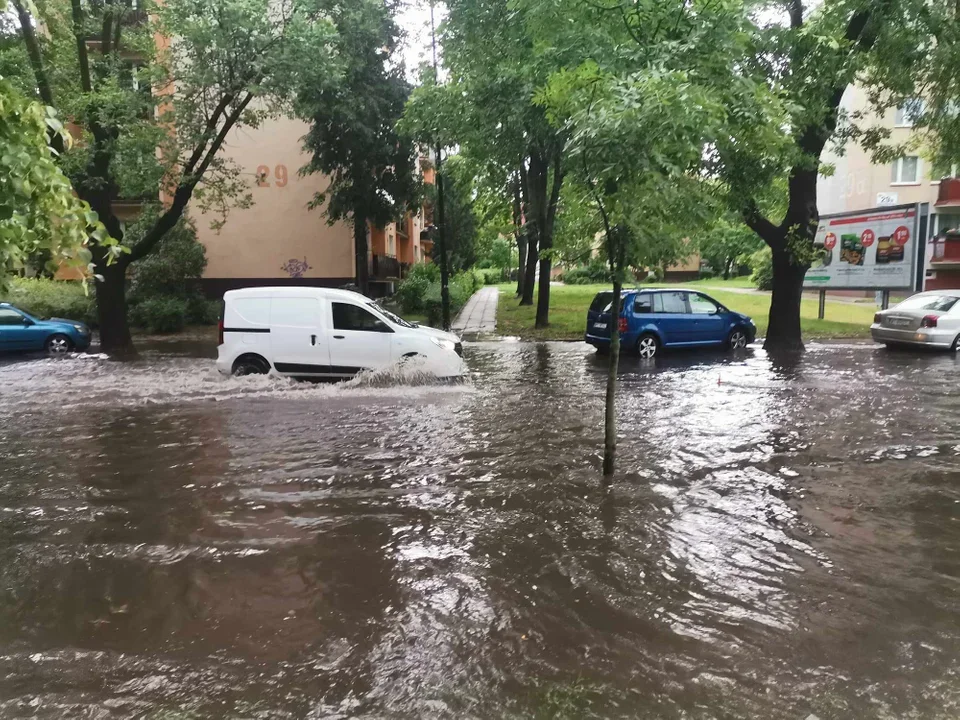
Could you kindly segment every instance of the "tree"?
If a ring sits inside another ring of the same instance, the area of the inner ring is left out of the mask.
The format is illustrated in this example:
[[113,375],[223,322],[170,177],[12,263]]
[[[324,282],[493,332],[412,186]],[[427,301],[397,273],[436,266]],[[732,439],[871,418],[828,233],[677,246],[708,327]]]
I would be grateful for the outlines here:
[[74,195],[69,180],[55,163],[55,156],[48,144],[50,137],[56,138],[61,145],[69,144],[69,137],[51,109],[26,97],[8,81],[0,76],[0,288],[4,287],[11,273],[22,269],[30,255],[43,251],[68,265],[86,266],[92,258],[87,243],[92,236],[99,243],[106,257],[113,259],[121,252],[116,243],[109,238],[88,205]]
[[445,184],[446,198],[445,214],[448,267],[453,274],[473,267],[477,260],[477,219],[474,213],[474,190],[473,181],[469,171],[469,167],[461,168],[460,158],[456,155],[447,159],[444,164],[446,169],[446,180]]
[[[524,226],[516,233],[522,261],[526,255],[523,281],[518,284],[521,304],[532,305],[538,265],[541,278],[550,278],[554,227],[564,174],[565,136],[563,129],[550,125],[543,107],[533,102],[537,91],[566,60],[567,54],[536,44],[525,7],[515,6],[505,0],[451,0],[441,31],[444,64],[450,75],[444,85],[426,84],[413,93],[405,118],[418,137],[447,147],[458,146],[460,154],[474,159],[501,190],[503,202],[512,209],[515,222]],[[536,325],[544,328],[549,322],[549,282],[542,282],[538,289]]]
[[[686,2],[673,7],[666,3],[632,4],[615,9],[567,0],[527,0],[545,44],[577,46],[582,57],[592,58],[576,67],[555,72],[537,100],[547,108],[551,121],[564,126],[570,135],[568,171],[572,180],[588,190],[600,217],[612,281],[610,358],[607,377],[603,474],[608,477],[614,473],[616,446],[615,400],[620,348],[618,325],[621,292],[629,260],[646,261],[658,238],[677,237],[677,229],[696,217],[703,149],[724,124],[725,115],[713,77],[729,51],[731,19],[723,4],[709,4],[690,10]],[[697,15],[697,26],[680,30],[678,18],[691,11]]]
[[704,231],[695,238],[695,242],[702,258],[714,272],[718,273],[726,280],[741,262],[739,259],[756,252],[764,243],[750,228],[746,227],[738,217],[731,217],[724,215],[706,227]]
[[[800,304],[804,275],[816,256],[813,242],[819,217],[816,189],[822,151],[837,129],[843,91],[884,54],[901,58],[905,55],[901,34],[911,35],[921,4],[883,0],[826,0],[819,4],[790,0],[782,19],[783,4],[770,2],[744,8],[754,11],[742,14],[742,46],[724,101],[729,111],[727,129],[711,147],[711,172],[727,186],[729,204],[771,249],[773,264],[773,289],[765,348],[774,351],[794,351],[803,349],[800,325]],[[764,211],[764,203],[778,180],[786,180],[786,191],[777,212]]]
[[369,293],[367,233],[368,222],[382,228],[417,199],[419,185],[415,175],[414,142],[395,128],[410,92],[402,63],[396,63],[400,32],[389,6],[374,0],[360,0],[349,4],[331,3],[327,10],[338,31],[337,47],[343,64],[341,81],[332,87],[325,84],[304,87],[298,99],[298,112],[312,124],[304,140],[304,149],[313,156],[301,173],[323,173],[331,177],[329,187],[315,196],[313,207],[327,202],[325,213],[330,224],[346,218],[353,222],[357,285],[362,293]]
[[[61,164],[80,198],[91,205],[112,239],[124,240],[124,225],[117,206],[130,198],[160,207],[154,223],[113,263],[110,247],[99,242],[91,247],[93,264],[100,277],[96,289],[102,348],[109,352],[132,351],[125,290],[128,267],[153,252],[162,238],[179,221],[192,198],[204,209],[226,210],[233,204],[249,204],[249,196],[236,168],[218,155],[225,140],[234,128],[257,125],[286,106],[297,86],[329,74],[332,26],[301,0],[164,0],[155,7],[126,0],[49,0],[34,15],[23,0],[11,0],[19,21],[20,36],[39,98],[70,121],[80,139],[70,147],[55,143],[63,151]],[[43,25],[44,33],[35,32],[35,25]],[[172,39],[158,44],[156,37]]]

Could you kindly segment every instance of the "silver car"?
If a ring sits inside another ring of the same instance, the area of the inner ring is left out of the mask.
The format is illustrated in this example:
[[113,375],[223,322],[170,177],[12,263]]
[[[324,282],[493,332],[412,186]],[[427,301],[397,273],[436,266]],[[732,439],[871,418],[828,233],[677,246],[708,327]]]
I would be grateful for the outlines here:
[[890,345],[913,345],[944,349],[957,350],[960,343],[960,290],[938,290],[915,294],[892,308],[875,314],[871,332],[874,341]]

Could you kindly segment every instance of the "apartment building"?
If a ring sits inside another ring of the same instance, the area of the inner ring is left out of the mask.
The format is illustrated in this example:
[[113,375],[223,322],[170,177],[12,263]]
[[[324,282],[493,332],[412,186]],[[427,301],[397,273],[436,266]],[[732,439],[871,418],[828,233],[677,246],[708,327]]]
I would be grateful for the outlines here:
[[[956,178],[957,168],[935,168],[920,149],[887,165],[874,164],[868,153],[855,143],[847,143],[842,155],[829,145],[822,158],[823,162],[832,164],[835,169],[833,175],[820,177],[818,181],[818,204],[821,215],[866,209],[880,206],[919,203],[929,203],[931,218],[926,250],[926,289],[960,287],[960,181]],[[887,112],[879,122],[891,130],[891,143],[906,143],[913,133],[912,118],[921,107],[922,101],[913,99]],[[849,86],[840,107],[847,112],[864,112],[869,108],[865,91],[855,86]]]
[[[321,209],[307,207],[316,193],[325,190],[329,179],[320,175],[301,176],[299,170],[308,160],[300,141],[309,128],[303,121],[279,117],[255,129],[245,128],[233,131],[221,152],[249,181],[254,202],[250,208],[230,210],[222,227],[214,231],[210,221],[220,219],[189,210],[196,221],[200,240],[206,248],[208,264],[201,283],[206,294],[216,298],[229,289],[262,285],[303,285],[337,287],[352,283],[355,277],[355,259],[352,223],[340,222],[329,224]],[[368,227],[368,260],[372,291],[381,295],[403,277],[411,264],[428,260],[432,244],[424,232],[431,219],[429,206],[416,214],[408,214],[383,228]],[[433,182],[433,171],[427,158],[420,160],[425,182]]]

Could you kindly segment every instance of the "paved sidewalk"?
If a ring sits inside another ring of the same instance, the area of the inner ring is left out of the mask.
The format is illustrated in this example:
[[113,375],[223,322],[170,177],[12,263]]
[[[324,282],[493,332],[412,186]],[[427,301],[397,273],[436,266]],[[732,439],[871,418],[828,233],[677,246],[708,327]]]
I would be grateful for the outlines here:
[[452,329],[462,336],[492,335],[495,331],[499,290],[495,287],[483,287],[471,297],[452,325]]

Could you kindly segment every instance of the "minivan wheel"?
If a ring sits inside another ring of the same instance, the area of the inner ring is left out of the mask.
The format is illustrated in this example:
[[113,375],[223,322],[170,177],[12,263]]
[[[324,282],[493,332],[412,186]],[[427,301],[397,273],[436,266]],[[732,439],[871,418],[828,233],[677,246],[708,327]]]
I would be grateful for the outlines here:
[[746,333],[742,329],[737,328],[730,333],[727,344],[730,350],[737,350],[745,348],[748,343],[748,338]]
[[73,344],[69,337],[63,334],[53,334],[45,341],[45,351],[50,356],[61,356],[69,352],[73,349]]
[[235,376],[242,376],[260,374],[267,374],[270,370],[269,365],[265,360],[259,357],[248,357],[239,358],[234,364],[232,374]]
[[640,336],[637,342],[636,348],[638,354],[641,358],[648,359],[654,358],[659,348],[659,340],[653,335],[648,333]]

